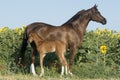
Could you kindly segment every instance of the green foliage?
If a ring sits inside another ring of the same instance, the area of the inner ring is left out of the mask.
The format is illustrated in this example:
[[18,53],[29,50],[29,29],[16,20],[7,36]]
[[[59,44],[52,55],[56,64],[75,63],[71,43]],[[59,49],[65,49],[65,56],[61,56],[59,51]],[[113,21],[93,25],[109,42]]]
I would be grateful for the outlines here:
[[[103,78],[112,77],[119,77],[120,71],[120,32],[117,32],[105,29],[104,30],[96,29],[96,31],[89,31],[85,33],[83,42],[81,46],[76,55],[75,60],[75,64],[73,67],[73,73],[80,77],[81,78],[98,78],[105,77]],[[26,56],[26,65],[25,67],[21,67],[17,65],[16,64],[21,45],[24,28],[25,27],[20,28],[12,29],[5,27],[4,28],[0,28],[0,74],[14,74],[19,73],[28,74],[29,72],[30,58],[30,46],[27,47]],[[46,56],[44,61],[44,65],[48,67],[45,68],[46,73],[45,75],[51,76],[55,76],[53,74],[59,75],[60,74],[56,73],[60,71],[60,63],[57,56],[53,53]],[[39,61],[39,57],[37,57],[35,66],[36,65],[37,66],[36,69],[38,74],[40,72]],[[106,54],[102,54],[100,48],[103,45],[107,47]],[[49,70],[50,68],[50,72]]]
[[[101,55],[100,47],[104,45],[107,47],[107,53],[105,54],[106,58],[107,59],[111,60],[117,64],[120,65],[119,57],[120,53],[120,44],[118,34],[120,34],[120,33],[113,33],[113,30],[111,34],[110,32],[112,31],[108,31],[105,29],[106,30],[98,30],[98,29],[95,31],[90,31],[85,33],[87,34],[85,34],[83,42],[81,47],[78,52],[77,56],[79,57],[79,55],[82,56],[83,59],[81,60],[86,61],[86,60],[89,61],[96,61],[96,58],[101,57],[102,59],[102,53]],[[99,31],[100,33],[101,34],[96,33]],[[113,36],[114,34],[114,38]]]

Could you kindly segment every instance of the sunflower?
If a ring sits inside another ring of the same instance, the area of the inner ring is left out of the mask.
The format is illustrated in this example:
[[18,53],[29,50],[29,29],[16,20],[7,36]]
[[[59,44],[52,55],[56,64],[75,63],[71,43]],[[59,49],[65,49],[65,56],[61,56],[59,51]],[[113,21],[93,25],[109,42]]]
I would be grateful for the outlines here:
[[19,28],[15,28],[15,32],[18,33],[19,32]]
[[107,50],[107,47],[104,45],[103,44],[100,48],[100,50],[102,54],[106,54]]
[[22,31],[23,33],[26,27],[24,24],[22,27]]
[[120,39],[120,34],[118,34],[118,38]]

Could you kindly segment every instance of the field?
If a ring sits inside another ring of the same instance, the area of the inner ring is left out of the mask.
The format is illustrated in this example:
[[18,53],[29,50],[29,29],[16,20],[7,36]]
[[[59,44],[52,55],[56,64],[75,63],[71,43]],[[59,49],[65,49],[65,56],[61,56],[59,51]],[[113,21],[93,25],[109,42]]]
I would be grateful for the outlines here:
[[[60,63],[55,53],[49,54],[45,57],[44,64],[45,72],[45,76],[41,78],[42,77],[37,76],[33,76],[29,73],[30,57],[30,45],[28,45],[26,53],[26,64],[24,67],[20,67],[20,66],[16,64],[21,45],[23,33],[25,28],[25,26],[22,26],[22,28],[10,29],[7,27],[0,28],[0,80],[104,80],[115,80],[120,79],[120,32],[118,31],[116,31],[104,29],[103,30],[97,29],[93,31],[86,31],[83,42],[80,49],[79,48],[78,52],[75,57],[75,61],[72,70],[74,76],[70,77],[72,76],[67,75],[60,77]],[[37,55],[36,59],[36,63],[35,64],[37,73],[39,76],[40,71],[39,62],[39,58]],[[66,53],[66,57],[68,60],[69,56],[69,52]]]
[[73,77],[74,78],[68,77],[53,77],[47,76],[40,78],[42,77],[36,76],[26,75],[22,75],[18,74],[20,75],[16,75],[4,76],[0,77],[0,80],[3,80],[1,79],[6,80],[81,80],[79,78]]
[[96,79],[98,78],[94,79],[83,78],[79,79],[81,78],[71,77],[58,77],[60,78],[52,77],[48,76],[44,77],[41,78],[37,76],[38,77],[27,75],[11,75],[9,76],[3,76],[1,77],[0,75],[0,80],[120,80],[120,79],[116,78],[112,78],[106,79],[102,78]]

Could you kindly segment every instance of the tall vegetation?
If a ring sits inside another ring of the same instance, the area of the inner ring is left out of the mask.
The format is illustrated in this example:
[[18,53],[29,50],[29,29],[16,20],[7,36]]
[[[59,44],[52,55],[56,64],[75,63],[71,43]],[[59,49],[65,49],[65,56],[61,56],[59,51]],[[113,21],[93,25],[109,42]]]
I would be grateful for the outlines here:
[[[120,32],[117,32],[112,30],[102,29],[104,30],[97,29],[93,31],[86,31],[83,42],[80,49],[79,49],[77,54],[76,54],[74,66],[73,65],[74,74],[75,74],[80,77],[92,78],[105,77],[119,77],[120,71]],[[0,73],[1,75],[8,74],[13,74],[20,73],[27,74],[29,73],[30,53],[30,46],[27,47],[26,56],[26,65],[25,67],[21,67],[16,64],[18,55],[20,50],[22,39],[23,34],[25,27],[26,26],[22,26],[22,28],[10,29],[7,27],[0,28]],[[60,65],[59,62],[58,58],[54,55],[56,54],[52,54],[45,57],[44,63],[47,67],[46,68],[47,71],[50,67],[52,70],[45,74],[50,75],[51,75],[54,73],[59,72],[59,68],[60,69],[58,66]],[[39,60],[37,57],[36,62],[36,69],[39,74]],[[66,57],[68,57],[67,55]]]

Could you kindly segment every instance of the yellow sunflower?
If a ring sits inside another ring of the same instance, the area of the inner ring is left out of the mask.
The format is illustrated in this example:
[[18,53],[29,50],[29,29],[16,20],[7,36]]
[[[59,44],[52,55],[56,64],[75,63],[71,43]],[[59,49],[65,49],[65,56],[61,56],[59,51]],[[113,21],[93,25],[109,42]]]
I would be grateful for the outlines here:
[[100,46],[100,50],[102,54],[106,54],[107,50],[107,47],[105,45],[101,45],[103,46]]
[[118,34],[118,38],[120,38],[120,34]]
[[22,28],[23,33],[26,27],[24,24],[22,27]]
[[15,28],[15,32],[18,33],[19,32],[19,28]]

